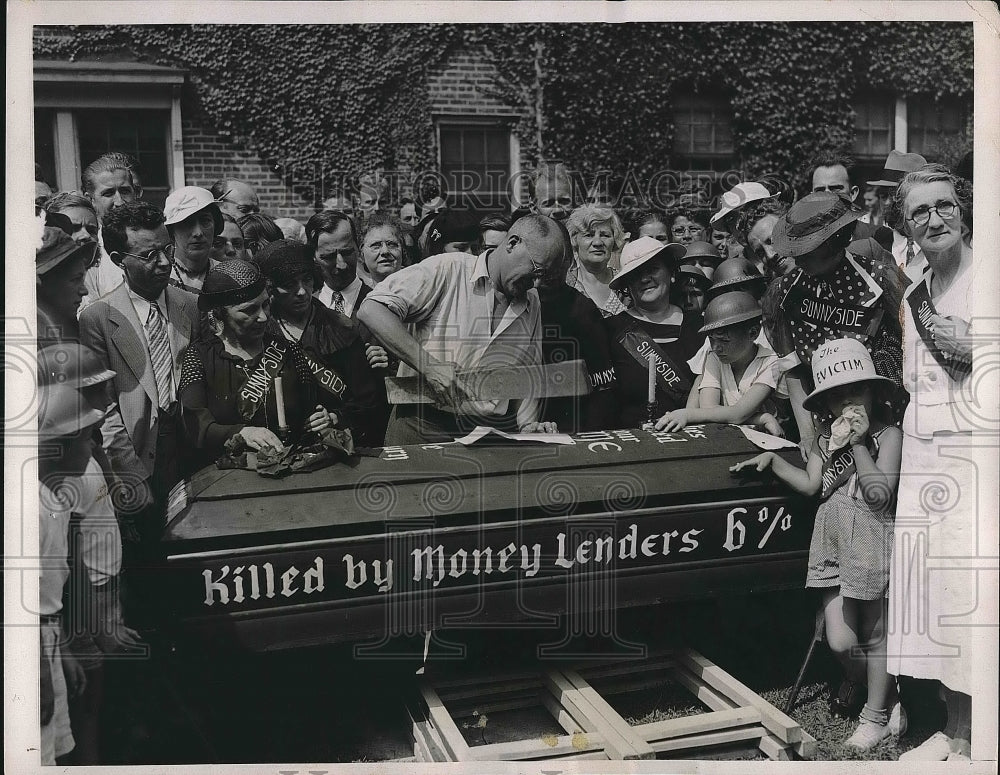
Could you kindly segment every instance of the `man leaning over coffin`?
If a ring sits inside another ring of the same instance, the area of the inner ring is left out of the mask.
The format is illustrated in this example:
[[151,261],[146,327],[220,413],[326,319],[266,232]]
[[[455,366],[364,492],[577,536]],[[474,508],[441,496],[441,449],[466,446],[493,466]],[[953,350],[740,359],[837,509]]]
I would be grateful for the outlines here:
[[555,424],[539,422],[541,386],[527,378],[522,396],[498,399],[474,394],[464,376],[513,367],[538,367],[542,364],[540,302],[534,285],[563,256],[563,238],[557,224],[546,216],[530,215],[516,221],[499,247],[476,256],[458,252],[437,255],[390,275],[367,295],[357,316],[401,362],[398,377],[418,377],[434,403],[398,403],[393,409],[385,440],[386,446],[449,441],[481,425],[517,432],[556,432]]

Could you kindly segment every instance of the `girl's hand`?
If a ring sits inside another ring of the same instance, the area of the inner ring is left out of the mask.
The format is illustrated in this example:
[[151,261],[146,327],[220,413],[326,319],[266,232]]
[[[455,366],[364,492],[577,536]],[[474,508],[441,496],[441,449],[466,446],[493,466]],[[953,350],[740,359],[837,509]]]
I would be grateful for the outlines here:
[[309,417],[306,422],[306,430],[316,432],[324,430],[331,427],[336,423],[337,419],[336,415],[329,413],[326,409],[317,404],[316,410]]
[[815,436],[803,436],[799,443],[800,454],[803,462],[808,462],[812,449],[815,443]]
[[760,417],[760,423],[765,431],[770,434],[784,439],[785,433],[777,419],[773,414],[767,413],[763,413]]
[[868,416],[864,408],[860,406],[850,406],[844,410],[843,415],[849,422],[851,430],[849,441],[850,445],[863,444],[868,433],[870,425]]
[[751,459],[739,463],[729,468],[731,473],[736,473],[748,467],[754,467],[757,472],[762,472],[771,467],[774,459],[774,452],[765,452]]
[[369,344],[366,347],[366,357],[371,368],[388,368],[389,360],[387,352],[382,346]]
[[282,451],[284,446],[278,437],[270,430],[266,428],[251,426],[246,426],[239,433],[251,450],[258,451],[268,445],[278,451]]
[[687,413],[685,409],[678,409],[667,413],[657,420],[655,427],[657,431],[665,430],[671,432],[682,430],[687,425]]

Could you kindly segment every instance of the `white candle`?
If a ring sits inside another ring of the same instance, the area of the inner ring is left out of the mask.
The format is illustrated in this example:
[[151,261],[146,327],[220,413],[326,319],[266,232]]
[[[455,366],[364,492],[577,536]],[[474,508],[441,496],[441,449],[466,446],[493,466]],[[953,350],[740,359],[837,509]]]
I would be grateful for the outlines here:
[[656,403],[656,362],[654,353],[650,353],[648,360],[648,389],[647,399],[649,404]]
[[278,376],[274,378],[274,386],[278,423],[279,428],[286,428],[287,426],[285,411],[285,407],[283,391],[282,377]]

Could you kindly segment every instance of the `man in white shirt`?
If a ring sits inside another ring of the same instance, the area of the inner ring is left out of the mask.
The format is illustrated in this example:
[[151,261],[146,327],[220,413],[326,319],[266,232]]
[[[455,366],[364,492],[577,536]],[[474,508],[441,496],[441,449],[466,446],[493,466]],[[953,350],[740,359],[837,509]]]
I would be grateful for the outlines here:
[[355,319],[361,302],[371,289],[358,274],[358,265],[360,257],[359,239],[352,220],[346,215],[340,212],[325,210],[312,216],[306,224],[307,244],[312,248],[323,278],[323,286],[313,295],[325,306]]
[[563,238],[556,223],[544,216],[528,215],[514,223],[499,248],[476,257],[461,253],[443,253],[391,274],[369,293],[358,317],[393,355],[401,359],[400,376],[421,374],[437,398],[436,407],[402,405],[395,407],[386,436],[387,445],[444,442],[479,425],[505,426],[513,430],[539,431],[537,398],[525,395],[520,401],[472,399],[457,373],[463,370],[537,365],[542,363],[540,303],[534,283],[563,258]]

